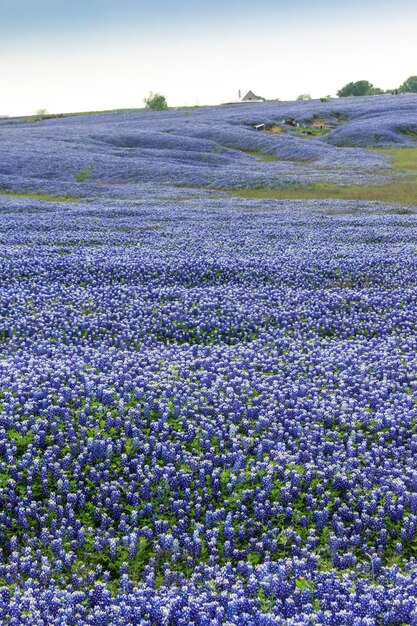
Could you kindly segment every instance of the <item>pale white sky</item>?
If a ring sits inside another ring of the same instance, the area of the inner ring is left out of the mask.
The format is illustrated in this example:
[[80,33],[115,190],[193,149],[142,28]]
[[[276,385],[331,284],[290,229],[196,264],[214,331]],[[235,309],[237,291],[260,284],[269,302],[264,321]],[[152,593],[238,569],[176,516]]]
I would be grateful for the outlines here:
[[[0,114],[25,115],[45,107],[50,113],[137,107],[143,106],[143,98],[151,91],[164,93],[170,106],[220,103],[236,99],[239,88],[244,92],[249,89],[266,98],[294,99],[299,93],[309,93],[314,97],[333,94],[347,82],[365,79],[384,89],[398,87],[409,75],[417,75],[417,4],[408,0],[399,0],[395,3],[377,1],[333,4],[326,0],[296,1],[292,10],[271,0],[261,0],[257,3],[231,1],[228,12],[208,10],[205,3],[198,2],[193,12],[187,12],[185,0],[168,3],[159,0],[159,13],[144,1],[142,13],[127,0],[102,0],[107,11],[99,16],[93,12],[101,0],[84,0],[84,12],[77,18],[76,0],[73,13],[47,11],[50,0],[39,0],[39,13],[28,14],[23,7],[30,0],[0,0]],[[26,18],[19,21],[18,8]],[[33,0],[29,6],[34,10],[37,2]]]

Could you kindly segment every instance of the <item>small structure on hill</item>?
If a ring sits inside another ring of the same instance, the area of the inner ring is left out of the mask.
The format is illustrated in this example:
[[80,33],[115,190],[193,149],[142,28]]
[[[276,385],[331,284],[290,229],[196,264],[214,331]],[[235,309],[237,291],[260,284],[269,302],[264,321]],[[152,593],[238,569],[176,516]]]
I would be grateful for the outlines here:
[[293,118],[287,118],[282,121],[283,124],[291,126],[298,126],[298,122]]
[[263,102],[266,100],[265,99],[259,96],[255,95],[252,91],[248,91],[244,97],[242,98],[242,102]]

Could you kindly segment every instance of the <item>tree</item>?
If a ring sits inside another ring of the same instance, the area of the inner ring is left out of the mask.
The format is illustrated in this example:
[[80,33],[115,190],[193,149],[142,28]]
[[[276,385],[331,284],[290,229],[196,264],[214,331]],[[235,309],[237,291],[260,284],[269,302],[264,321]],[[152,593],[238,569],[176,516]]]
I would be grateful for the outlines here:
[[417,76],[411,76],[400,86],[399,91],[402,93],[417,93]]
[[164,95],[157,93],[150,92],[148,96],[144,98],[144,102],[147,108],[153,110],[166,110],[168,107],[166,99]]
[[369,81],[363,80],[355,82],[351,82],[347,84],[338,91],[337,94],[339,97],[356,96],[362,96],[371,95],[375,89],[373,85]]
[[382,95],[386,93],[383,89],[377,87],[373,87],[371,91],[370,95]]
[[35,113],[31,118],[31,121],[37,122],[42,120],[49,115],[47,109],[45,108],[41,108],[43,109],[38,109]]
[[311,95],[309,94],[301,94],[295,99],[298,101],[307,101],[311,99]]

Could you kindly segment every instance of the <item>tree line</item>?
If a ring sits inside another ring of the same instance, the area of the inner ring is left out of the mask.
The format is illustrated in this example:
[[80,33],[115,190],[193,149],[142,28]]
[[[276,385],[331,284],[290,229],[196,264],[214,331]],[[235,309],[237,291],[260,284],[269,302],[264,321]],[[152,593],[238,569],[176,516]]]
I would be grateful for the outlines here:
[[362,80],[355,82],[350,82],[336,92],[338,97],[375,95],[386,94],[413,93],[417,93],[417,76],[410,76],[400,87],[393,89],[383,90],[375,86],[367,80]]

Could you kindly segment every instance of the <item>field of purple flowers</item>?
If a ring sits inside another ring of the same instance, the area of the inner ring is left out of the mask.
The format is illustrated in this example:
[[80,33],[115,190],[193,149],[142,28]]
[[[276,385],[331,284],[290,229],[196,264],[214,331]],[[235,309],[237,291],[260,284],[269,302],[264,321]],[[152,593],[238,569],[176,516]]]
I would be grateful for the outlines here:
[[[195,189],[297,186],[320,181],[345,184],[360,184],[385,180],[388,158],[382,153],[362,149],[363,146],[415,146],[417,141],[417,96],[390,96],[386,97],[345,98],[324,102],[266,103],[156,112],[138,111],[51,119],[27,125],[19,120],[0,120],[2,156],[0,164],[0,190],[124,198],[179,196],[184,192],[172,193],[172,186],[182,190],[188,187],[187,196],[196,195]],[[330,131],[319,137],[305,135],[281,122],[289,117],[295,118],[301,126],[320,122]],[[82,188],[75,180],[76,173],[85,169],[91,162],[95,163],[90,178]],[[254,130],[253,125],[260,123],[268,127],[280,126],[282,133],[270,134]],[[261,153],[275,157],[275,161],[263,162],[253,157],[253,153]]]
[[[327,102],[277,103],[154,113],[144,111],[51,119],[36,123],[7,120],[0,126],[0,579],[0,623],[9,626],[417,626],[417,209],[384,203],[348,201],[285,201],[230,198],[215,188],[298,185],[327,179],[359,184],[387,176],[388,157],[361,145],[416,144],[417,96],[347,99]],[[317,115],[335,126],[320,137],[300,137],[291,127],[273,135],[253,130],[253,123],[277,124],[288,115],[307,125]],[[254,154],[275,155],[276,161],[260,161]],[[84,183],[75,180],[87,170]]]

